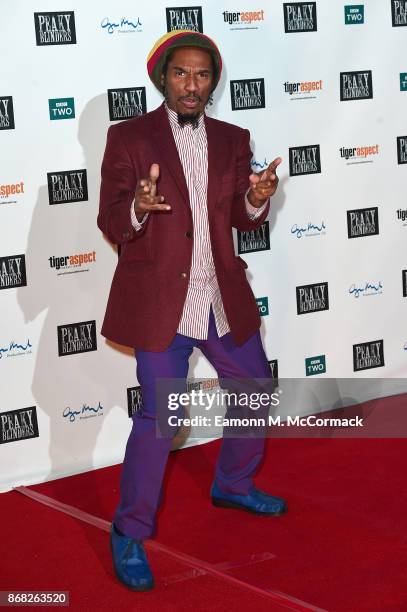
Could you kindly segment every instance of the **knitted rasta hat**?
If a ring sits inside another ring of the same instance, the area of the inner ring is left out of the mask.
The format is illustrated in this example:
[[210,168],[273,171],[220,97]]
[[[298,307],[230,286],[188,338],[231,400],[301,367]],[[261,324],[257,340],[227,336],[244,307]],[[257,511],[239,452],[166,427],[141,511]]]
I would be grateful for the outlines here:
[[213,59],[215,71],[213,88],[214,90],[219,81],[222,68],[222,61],[219,50],[214,41],[207,36],[201,33],[188,30],[175,30],[164,35],[157,41],[147,57],[147,68],[149,76],[156,87],[162,92],[161,75],[166,59],[171,51],[176,48],[188,46],[198,47],[209,51]]

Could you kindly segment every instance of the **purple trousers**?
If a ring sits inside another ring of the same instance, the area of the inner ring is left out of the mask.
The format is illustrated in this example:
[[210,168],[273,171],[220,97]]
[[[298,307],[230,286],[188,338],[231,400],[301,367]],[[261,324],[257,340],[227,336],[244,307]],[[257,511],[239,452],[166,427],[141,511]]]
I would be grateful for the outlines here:
[[[156,431],[156,378],[187,379],[188,362],[194,347],[198,347],[216,370],[219,378],[256,378],[271,379],[271,373],[258,330],[244,345],[236,346],[230,333],[218,338],[213,314],[211,309],[207,340],[200,340],[177,334],[168,348],[163,352],[136,351],[137,367],[137,377],[141,387],[143,408],[133,416],[133,426],[127,442],[120,483],[120,500],[113,519],[116,525],[126,536],[140,540],[150,538],[155,532],[157,511],[160,503],[162,482],[167,461],[172,442],[170,438],[158,437]],[[243,438],[223,438],[216,466],[215,475],[218,486],[226,492],[246,495],[253,485],[253,477],[263,456],[265,437]]]

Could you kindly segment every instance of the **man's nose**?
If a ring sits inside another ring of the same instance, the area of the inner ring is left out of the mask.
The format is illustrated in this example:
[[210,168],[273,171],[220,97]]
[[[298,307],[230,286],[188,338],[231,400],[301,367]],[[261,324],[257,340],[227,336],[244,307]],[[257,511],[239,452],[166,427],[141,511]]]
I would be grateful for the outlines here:
[[190,73],[188,74],[187,74],[185,87],[188,92],[195,92],[198,88],[196,75]]

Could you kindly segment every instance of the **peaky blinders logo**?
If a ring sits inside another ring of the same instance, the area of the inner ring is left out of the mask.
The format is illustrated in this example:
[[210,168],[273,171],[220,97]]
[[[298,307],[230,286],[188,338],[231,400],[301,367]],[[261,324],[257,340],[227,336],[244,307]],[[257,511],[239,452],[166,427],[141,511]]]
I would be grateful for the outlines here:
[[25,255],[21,254],[21,255],[8,256],[0,257],[0,290],[5,289],[21,287],[27,285]]
[[340,74],[340,101],[349,101],[363,99],[373,99],[372,73],[371,69],[364,71],[342,72]]
[[298,315],[319,311],[328,310],[329,306],[328,283],[327,282],[318,283],[296,287],[297,311]]
[[259,228],[248,231],[237,231],[238,254],[245,254],[245,253],[261,251],[270,249],[270,243],[269,222],[265,221]]
[[403,297],[407,297],[407,270],[402,270],[402,287]]
[[397,137],[397,148],[398,164],[403,164],[407,163],[407,136],[400,136],[402,137]]
[[394,27],[407,26],[407,0],[391,0],[392,20],[392,26]]
[[32,438],[39,437],[37,415],[35,406],[31,406],[26,408],[0,413],[0,444],[5,443]]
[[355,372],[378,367],[384,367],[384,354],[383,339],[353,345],[353,368]]
[[240,110],[244,110],[260,108],[265,108],[265,99],[264,78],[259,78],[257,79],[231,80],[230,83],[231,103],[233,111]]
[[12,96],[0,96],[0,130],[15,129],[14,115],[13,104],[13,100]]
[[96,320],[88,321],[61,325],[57,327],[58,341],[58,352],[59,356],[64,356],[93,351],[97,351],[96,328]]
[[378,207],[370,207],[372,208],[356,209],[347,211],[347,218],[348,238],[355,238],[373,235],[379,235]]
[[108,89],[108,100],[110,121],[117,121],[136,117],[146,113],[147,109],[146,104],[146,92],[145,87],[132,87],[130,88]]
[[36,40],[37,46],[55,45],[76,44],[76,38],[75,19],[73,11],[65,11],[61,12],[56,12],[34,13]]
[[134,386],[136,387],[127,388],[127,397],[128,413],[129,419],[137,412],[142,408],[142,401],[141,386]]
[[189,30],[203,33],[202,7],[198,6],[192,7],[171,7],[166,9],[167,33],[176,30]]
[[289,148],[289,156],[290,176],[296,176],[317,173],[321,173],[320,149],[320,145],[310,145],[306,146],[293,147]]
[[298,2],[294,3],[283,3],[284,15],[284,25],[286,33],[317,31],[317,23],[316,2]]
[[50,205],[74,202],[87,201],[88,199],[87,173],[86,169],[78,169],[80,170],[59,171],[47,173],[48,191]]

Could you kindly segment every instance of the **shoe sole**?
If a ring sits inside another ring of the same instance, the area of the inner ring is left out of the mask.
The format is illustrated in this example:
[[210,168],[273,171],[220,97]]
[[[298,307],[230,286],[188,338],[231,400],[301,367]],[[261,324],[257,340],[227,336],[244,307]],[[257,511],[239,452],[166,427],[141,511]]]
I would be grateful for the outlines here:
[[[129,590],[139,592],[145,592],[150,590],[154,588],[155,585],[154,582],[150,586],[146,586],[136,587],[128,584],[122,580],[117,571],[114,563],[112,563],[114,571],[116,577],[120,583],[122,585],[129,589]],[[110,546],[112,557],[113,559],[113,550],[111,540],[110,541]]]
[[281,516],[287,512],[287,507],[285,506],[281,511],[275,512],[263,512],[251,509],[241,504],[234,502],[224,500],[220,498],[216,498],[212,497],[211,499],[214,506],[218,507],[243,510],[248,512],[254,514],[261,516]]

